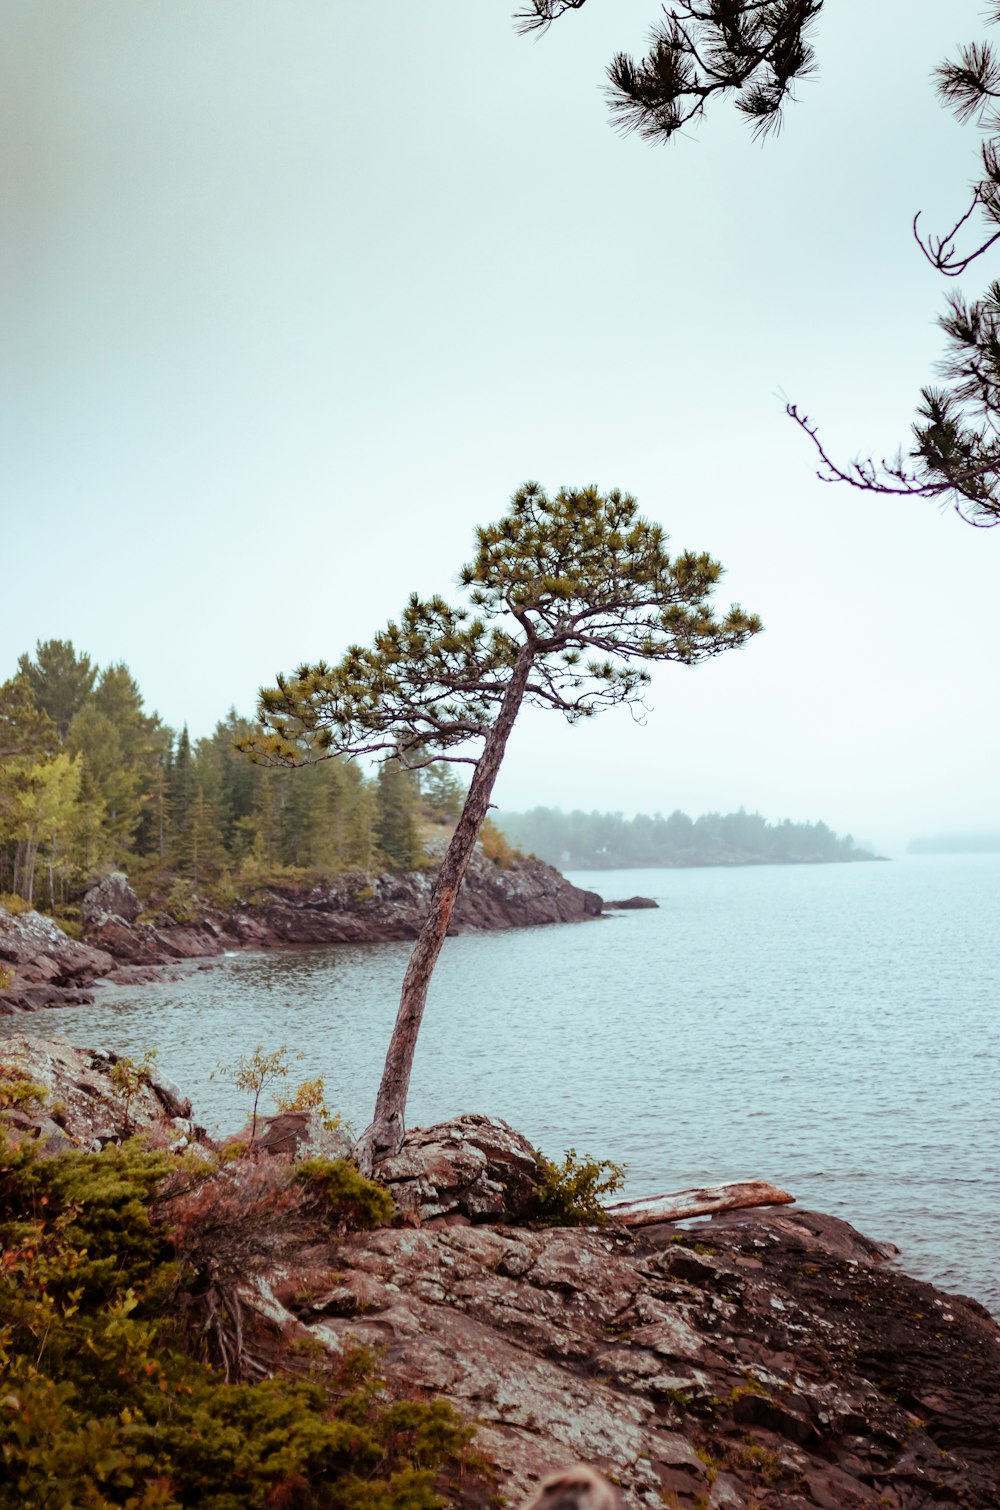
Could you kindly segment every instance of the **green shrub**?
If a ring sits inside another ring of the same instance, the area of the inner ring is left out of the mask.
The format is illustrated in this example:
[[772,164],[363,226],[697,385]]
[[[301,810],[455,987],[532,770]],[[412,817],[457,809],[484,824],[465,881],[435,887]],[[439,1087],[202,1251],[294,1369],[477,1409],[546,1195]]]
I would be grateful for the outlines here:
[[12,915],[16,916],[32,910],[33,904],[16,893],[0,893],[0,907]]
[[128,1056],[121,1056],[116,1059],[110,1071],[110,1079],[117,1092],[122,1105],[122,1125],[126,1136],[134,1131],[131,1114],[133,1106],[143,1085],[148,1084],[158,1056],[158,1050],[146,1047],[141,1060],[136,1060]]
[[70,938],[76,941],[81,941],[83,934],[83,926],[78,920],[68,917],[60,915],[54,919],[61,930]]
[[519,851],[512,846],[506,836],[491,819],[486,818],[481,825],[479,833],[479,841],[483,855],[499,868],[506,869],[517,859],[522,857]]
[[181,926],[188,926],[197,924],[203,916],[203,904],[192,882],[186,878],[180,876],[172,878],[162,904],[162,910],[170,920]]
[[[13,1064],[0,1063],[0,1110],[21,1110],[33,1112],[41,1108],[47,1099],[48,1093],[45,1087],[34,1082],[23,1076]],[[0,978],[0,989],[4,985]]]
[[530,1214],[539,1224],[547,1226],[604,1226],[609,1219],[600,1198],[619,1189],[624,1179],[624,1167],[606,1160],[595,1160],[589,1155],[578,1161],[574,1149],[568,1149],[561,1164],[552,1163],[538,1150],[538,1181],[533,1188],[533,1200]]
[[396,1209],[391,1194],[381,1185],[364,1177],[350,1160],[342,1158],[332,1160],[318,1158],[304,1161],[296,1166],[296,1179],[317,1190],[328,1207],[330,1214],[344,1230],[369,1230],[390,1224]]
[[325,1099],[325,1079],[321,1076],[314,1079],[302,1081],[291,1094],[285,1096],[275,1095],[275,1105],[278,1112],[291,1112],[316,1111],[325,1129],[331,1133],[345,1126],[343,1117],[338,1113],[333,1112]]
[[61,1510],[275,1510],[438,1510],[445,1502],[437,1491],[467,1471],[465,1448],[472,1432],[446,1402],[386,1402],[371,1354],[355,1353],[316,1369],[310,1379],[277,1377],[254,1384],[226,1384],[218,1372],[193,1359],[179,1319],[191,1294],[159,1209],[200,1178],[203,1197],[216,1176],[130,1142],[98,1154],[70,1153],[44,1159],[0,1129],[0,1459],[7,1491],[0,1491],[0,1504]]

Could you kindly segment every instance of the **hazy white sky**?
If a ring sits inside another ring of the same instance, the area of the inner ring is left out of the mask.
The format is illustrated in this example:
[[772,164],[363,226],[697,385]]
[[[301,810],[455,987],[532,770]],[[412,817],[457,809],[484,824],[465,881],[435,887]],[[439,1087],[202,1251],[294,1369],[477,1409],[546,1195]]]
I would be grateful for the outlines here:
[[[604,66],[615,49],[640,50],[656,0],[592,0],[535,42],[514,36],[510,0],[432,7],[391,0],[6,0],[0,15],[0,322],[0,486],[3,570],[0,676],[39,638],[68,637],[102,664],[124,658],[165,720],[205,734],[231,703],[249,712],[258,685],[304,659],[333,658],[397,611],[410,590],[451,592],[477,523],[498,515],[521,480],[625,487],[682,547],[708,549],[728,567],[721,594],[762,613],[767,634],[705,668],[657,671],[644,728],[622,711],[572,731],[540,712],[521,721],[497,790],[501,805],[700,811],[744,805],[772,817],[819,818],[890,848],[921,831],[1000,824],[996,642],[1000,532],[975,531],[924,503],[869,499],[817,483],[810,450],[782,414],[782,391],[806,406],[840,455],[896,447],[942,343],[934,323],[946,290],[912,245],[908,224],[919,207],[941,228],[963,207],[977,139],[940,109],[928,79],[935,61],[982,32],[980,1],[830,0],[818,30],[819,78],[802,86],[781,137],[759,146],[725,106],[706,127],[664,149],[614,134],[601,96]],[[972,295],[998,270],[982,263],[964,285]]]

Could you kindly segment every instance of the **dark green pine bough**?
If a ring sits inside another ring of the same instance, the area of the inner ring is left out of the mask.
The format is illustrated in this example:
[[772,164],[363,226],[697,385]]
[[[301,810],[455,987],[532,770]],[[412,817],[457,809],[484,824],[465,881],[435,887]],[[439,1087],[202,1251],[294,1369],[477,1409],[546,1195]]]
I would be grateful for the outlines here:
[[[607,69],[610,108],[618,126],[652,141],[667,141],[701,118],[712,99],[729,96],[759,136],[778,127],[785,102],[794,98],[794,85],[815,70],[810,34],[827,0],[678,0],[662,7],[662,19],[652,28],[648,53],[638,60],[620,52]],[[922,387],[908,451],[880,461],[867,457],[845,464],[835,461],[821,442],[816,425],[793,403],[786,412],[812,440],[820,459],[819,478],[869,492],[932,499],[952,507],[966,522],[981,528],[1000,525],[1000,281],[993,281],[978,300],[952,294],[939,324],[947,339],[939,369],[942,385]],[[961,122],[973,122],[982,132],[978,170],[971,192],[961,187],[961,212],[944,235],[923,234],[916,214],[912,230],[922,254],[944,277],[957,278],[1000,241],[1000,53],[987,41],[965,45],[955,61],[944,60],[934,72],[939,97]],[[569,11],[580,10],[588,0],[526,0],[516,19],[522,32],[542,31]],[[1000,24],[1000,2],[986,6],[986,25]],[[970,236],[970,227],[977,216],[984,228]]]
[[402,1146],[410,1073],[428,986],[518,712],[524,703],[553,709],[574,723],[613,705],[639,703],[649,676],[642,663],[662,661],[691,665],[741,645],[761,628],[759,619],[735,605],[717,619],[708,602],[723,568],[705,553],[667,554],[664,530],[638,516],[635,499],[618,491],[562,490],[550,500],[538,483],[520,487],[500,521],[477,529],[475,557],[460,573],[473,609],[452,607],[441,598],[411,597],[401,617],[376,635],[372,647],[351,646],[338,664],[305,665],[261,693],[259,715],[265,730],[239,746],[255,761],[294,766],[337,757],[376,757],[415,770],[439,761],[466,763],[473,769],[466,799],[433,887],[427,916],[410,959],[371,1124],[355,1146],[355,1158],[365,1175]]

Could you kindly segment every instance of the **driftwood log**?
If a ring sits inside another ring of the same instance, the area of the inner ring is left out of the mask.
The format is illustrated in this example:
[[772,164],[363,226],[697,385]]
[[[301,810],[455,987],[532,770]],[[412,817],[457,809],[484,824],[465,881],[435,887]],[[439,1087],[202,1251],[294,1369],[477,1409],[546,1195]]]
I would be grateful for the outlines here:
[[646,1197],[631,1201],[612,1203],[605,1207],[609,1218],[627,1227],[636,1227],[725,1211],[765,1206],[790,1204],[796,1200],[794,1196],[764,1181],[748,1181],[701,1188],[695,1188],[663,1195]]

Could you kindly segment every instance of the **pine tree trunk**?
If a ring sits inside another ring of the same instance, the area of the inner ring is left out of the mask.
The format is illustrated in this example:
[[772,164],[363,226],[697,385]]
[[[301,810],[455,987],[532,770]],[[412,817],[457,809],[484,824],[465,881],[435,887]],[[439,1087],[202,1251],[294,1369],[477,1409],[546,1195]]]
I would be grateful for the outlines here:
[[510,682],[476,768],[463,809],[434,884],[428,912],[407,967],[398,1012],[386,1058],[372,1122],[355,1144],[353,1155],[362,1173],[370,1177],[378,1163],[400,1151],[405,1133],[405,1108],[416,1043],[426,1001],[430,979],[445,939],[457,896],[490,804],[492,791],[523,696],[534,657],[533,647],[525,645],[518,656]]
[[34,881],[37,849],[37,845],[33,839],[29,838],[26,842],[26,848],[21,893],[28,902],[33,905],[34,899]]

